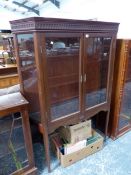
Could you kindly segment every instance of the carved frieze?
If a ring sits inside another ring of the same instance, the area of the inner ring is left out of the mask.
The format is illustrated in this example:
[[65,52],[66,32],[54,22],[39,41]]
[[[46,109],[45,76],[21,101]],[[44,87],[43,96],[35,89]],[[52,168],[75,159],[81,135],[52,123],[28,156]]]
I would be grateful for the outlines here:
[[28,18],[28,20],[22,20],[22,19],[18,21],[11,21],[11,26],[12,32],[19,31],[37,30],[48,31],[58,31],[56,30],[69,31],[79,32],[86,31],[102,31],[117,32],[117,24],[115,23],[102,22],[94,21],[75,20],[65,20],[60,19],[54,20],[50,18],[44,18],[40,17],[42,18]]

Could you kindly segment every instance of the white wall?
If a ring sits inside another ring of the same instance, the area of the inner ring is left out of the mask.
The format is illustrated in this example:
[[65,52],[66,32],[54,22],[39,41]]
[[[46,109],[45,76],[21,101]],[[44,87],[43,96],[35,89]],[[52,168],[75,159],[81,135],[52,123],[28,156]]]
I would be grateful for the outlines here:
[[[51,2],[47,2],[43,5],[41,5],[40,14],[40,16],[49,17],[62,18],[83,19],[96,19],[100,21],[107,21],[118,22],[120,23],[118,35],[118,38],[131,38],[131,16],[130,12],[131,0],[81,0],[59,0],[61,1],[61,5],[60,9],[54,6]],[[15,13],[8,11],[0,10],[0,14],[1,18],[0,26],[1,30],[3,28],[10,29],[10,25],[8,21],[10,20],[22,18],[32,16],[37,16],[33,13],[28,14],[30,15],[25,16],[21,14]]]
[[[5,9],[1,7],[0,8],[0,29],[9,29],[10,30],[11,29],[9,21],[23,18],[27,17],[27,16],[17,12],[13,12]],[[30,16],[32,15],[33,16],[32,12]]]
[[83,19],[96,19],[100,21],[105,21],[116,22],[120,23],[118,34],[117,38],[131,38],[131,11],[130,13],[131,1],[129,0],[83,0],[61,0],[61,7],[62,8],[58,9],[53,5],[49,2],[41,9],[41,11],[40,15],[43,16],[55,17],[64,18]]

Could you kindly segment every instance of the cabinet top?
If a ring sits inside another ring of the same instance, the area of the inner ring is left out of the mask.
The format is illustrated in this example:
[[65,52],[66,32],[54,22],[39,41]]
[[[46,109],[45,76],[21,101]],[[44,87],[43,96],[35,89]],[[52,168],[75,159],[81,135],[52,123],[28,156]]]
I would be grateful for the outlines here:
[[106,32],[117,33],[119,23],[109,22],[93,21],[85,20],[65,19],[55,18],[34,17],[30,17],[30,18],[21,19],[12,21],[10,21],[11,27],[12,32],[15,33],[29,31],[42,31],[55,32],[59,31],[66,32],[92,32],[90,31],[99,32]]

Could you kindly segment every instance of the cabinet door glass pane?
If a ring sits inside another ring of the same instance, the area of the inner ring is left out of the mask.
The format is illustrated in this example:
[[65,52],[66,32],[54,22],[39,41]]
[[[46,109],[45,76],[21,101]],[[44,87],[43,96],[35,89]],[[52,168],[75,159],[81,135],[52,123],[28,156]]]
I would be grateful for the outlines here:
[[126,72],[124,87],[122,96],[122,100],[120,112],[120,116],[118,117],[120,117],[119,124],[119,129],[121,129],[129,124],[130,121],[131,123],[131,48],[130,50],[128,60],[128,64]]
[[13,115],[8,116],[4,116],[0,118],[0,174],[3,175],[8,175],[29,165],[25,144],[23,132],[22,123],[22,118],[20,114],[18,113]]
[[49,101],[51,106],[50,111],[52,120],[75,112],[79,111],[79,54],[80,38],[48,38],[47,36],[46,41],[46,48],[47,68],[48,81],[49,93]]
[[86,52],[86,57],[87,61],[85,73],[84,78],[85,84],[85,99],[86,103],[85,104],[86,108],[92,107],[101,103],[106,102],[107,92],[107,85],[108,73],[109,57],[111,41],[111,38],[95,37],[90,37],[92,38],[88,38]]

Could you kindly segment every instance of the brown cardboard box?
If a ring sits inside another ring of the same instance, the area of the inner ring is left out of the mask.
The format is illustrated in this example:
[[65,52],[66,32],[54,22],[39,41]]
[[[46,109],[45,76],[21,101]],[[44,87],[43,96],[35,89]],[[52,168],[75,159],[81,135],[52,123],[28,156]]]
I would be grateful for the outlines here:
[[92,120],[88,120],[84,122],[81,122],[81,123],[71,126],[62,126],[59,131],[60,134],[62,138],[65,138],[63,139],[67,140],[67,142],[73,144],[85,139],[86,139],[92,136],[91,121]]
[[93,136],[92,138],[94,137],[95,139],[89,139],[89,141],[88,145],[84,148],[78,151],[71,153],[72,154],[63,155],[57,147],[57,156],[60,161],[60,162],[62,166],[62,167],[66,167],[86,157],[89,155],[90,155],[100,150],[101,148],[102,150],[103,142],[103,138],[100,134],[95,131],[93,131]]

